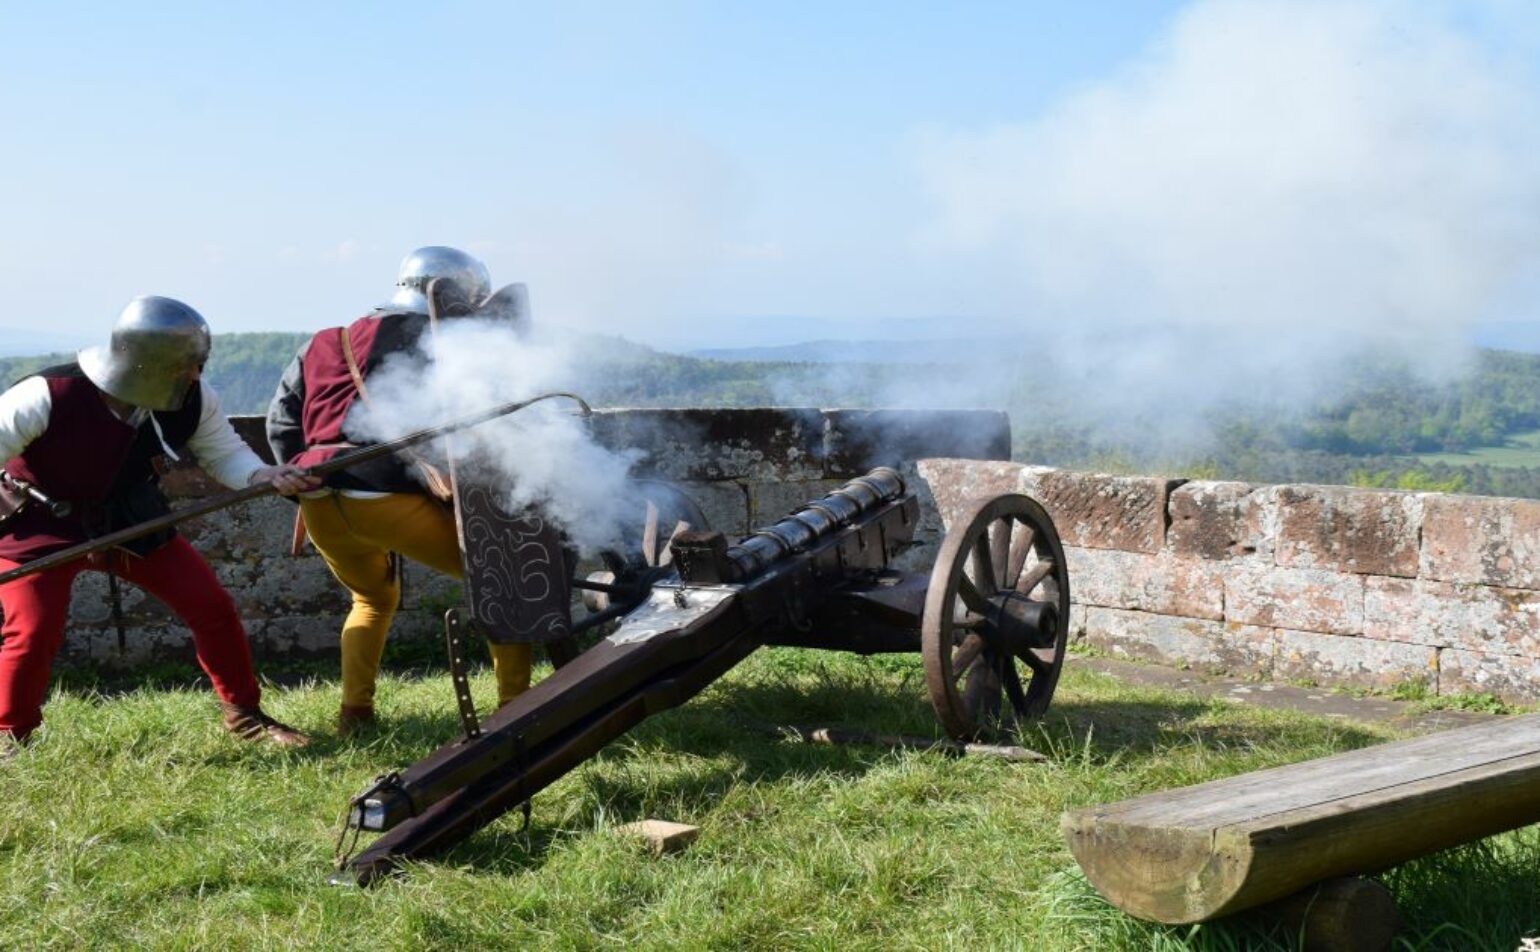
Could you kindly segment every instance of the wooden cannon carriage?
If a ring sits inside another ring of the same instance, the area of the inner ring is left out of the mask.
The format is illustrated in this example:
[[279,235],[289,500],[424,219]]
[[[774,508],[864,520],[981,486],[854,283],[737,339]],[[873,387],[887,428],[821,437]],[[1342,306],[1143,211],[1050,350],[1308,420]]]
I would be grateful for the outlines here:
[[[911,546],[920,506],[895,470],[879,467],[734,544],[704,527],[700,512],[677,492],[652,484],[636,494],[646,515],[629,551],[606,554],[607,571],[575,579],[554,531],[527,516],[499,512],[494,494],[463,490],[459,503],[470,615],[452,610],[447,621],[452,656],[463,629],[480,625],[492,636],[546,642],[559,667],[531,689],[477,724],[460,677],[466,735],[404,770],[384,775],[351,800],[344,835],[355,842],[362,831],[384,833],[354,856],[350,848],[339,855],[340,878],[366,884],[405,860],[434,854],[458,842],[552,783],[641,720],[683,703],[762,645],[789,645],[870,653],[920,651],[929,695],[944,728],[953,738],[972,739],[1011,719],[1041,715],[1052,698],[1064,657],[1070,593],[1063,551],[1051,519],[1025,495],[1007,495],[977,500],[944,537],[934,568],[924,573],[898,571],[892,560]],[[596,644],[577,654],[571,637],[608,620],[619,624]],[[570,610],[569,589],[584,591],[586,616]]]

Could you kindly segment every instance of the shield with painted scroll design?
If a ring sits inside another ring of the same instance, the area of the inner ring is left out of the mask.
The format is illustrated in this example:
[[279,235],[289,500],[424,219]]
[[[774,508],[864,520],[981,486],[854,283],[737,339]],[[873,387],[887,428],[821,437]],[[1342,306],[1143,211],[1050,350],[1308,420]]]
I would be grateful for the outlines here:
[[[446,437],[443,446],[449,463],[467,600],[471,616],[493,643],[548,643],[571,635],[571,569],[562,535],[550,521],[533,508],[510,512],[503,503],[509,496],[493,469],[477,466],[474,460],[458,459],[453,442]],[[512,284],[488,298],[474,316],[504,325],[521,337],[529,327],[528,293],[522,284]],[[436,280],[427,288],[430,324],[436,334],[440,323]]]
[[570,569],[561,533],[535,509],[512,513],[502,507],[507,494],[497,488],[466,479],[458,472],[454,480],[457,524],[460,536],[466,595],[472,618],[483,628],[489,640],[498,643],[542,643],[569,636],[571,630]]

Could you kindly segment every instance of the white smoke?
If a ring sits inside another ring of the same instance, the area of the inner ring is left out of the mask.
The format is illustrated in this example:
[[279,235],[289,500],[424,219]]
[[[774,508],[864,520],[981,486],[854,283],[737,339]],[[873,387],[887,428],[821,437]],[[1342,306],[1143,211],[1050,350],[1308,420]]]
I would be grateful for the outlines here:
[[1513,288],[1534,275],[1540,242],[1540,110],[1522,68],[1460,28],[1434,5],[1333,0],[1209,0],[1190,6],[1140,61],[1026,122],[930,134],[919,147],[920,164],[938,211],[920,244],[950,265],[966,308],[984,316],[1013,318],[1021,332],[1014,344],[1052,355],[1075,397],[1121,414],[1155,402],[1168,420],[1260,392],[1291,400],[1317,394],[1342,353],[1394,349],[1431,374],[1456,369],[1475,323],[1536,315],[1497,312],[1515,302]]
[[[533,334],[528,340],[515,333],[507,323],[455,317],[441,322],[436,333],[421,340],[422,353],[402,353],[387,359],[369,379],[370,404],[356,404],[348,426],[357,436],[383,441],[505,404],[556,391],[581,392],[577,373],[581,357],[570,346]],[[628,495],[627,473],[638,454],[613,452],[595,443],[571,400],[547,400],[496,420],[460,432],[448,438],[458,460],[475,459],[478,479],[502,487],[509,512],[535,505],[558,524],[584,555],[618,543],[627,521],[640,520]]]

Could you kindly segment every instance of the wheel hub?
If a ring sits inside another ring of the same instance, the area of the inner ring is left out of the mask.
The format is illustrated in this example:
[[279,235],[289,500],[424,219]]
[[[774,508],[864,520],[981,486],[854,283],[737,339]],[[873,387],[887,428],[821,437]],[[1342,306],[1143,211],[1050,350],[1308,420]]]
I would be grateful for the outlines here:
[[1056,642],[1058,631],[1057,610],[1052,603],[1037,601],[1007,590],[989,598],[988,624],[982,633],[991,646],[1007,655],[1016,655],[1027,649],[1052,647]]

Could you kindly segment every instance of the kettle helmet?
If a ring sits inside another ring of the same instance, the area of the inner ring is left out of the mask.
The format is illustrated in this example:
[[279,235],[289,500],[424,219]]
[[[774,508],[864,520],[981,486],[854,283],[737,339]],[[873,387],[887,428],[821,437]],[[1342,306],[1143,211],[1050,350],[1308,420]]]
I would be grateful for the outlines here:
[[160,411],[180,409],[209,355],[211,342],[208,324],[198,312],[183,302],[161,296],[140,296],[129,302],[114,324],[107,347],[91,347],[78,352],[77,359],[85,376],[103,392],[132,405]]
[[402,262],[396,283],[396,291],[382,309],[426,314],[428,310],[427,289],[432,280],[439,279],[439,304],[446,314],[465,314],[475,309],[487,298],[491,290],[490,275],[485,265],[474,257],[460,250],[444,246],[426,246],[412,251]]

